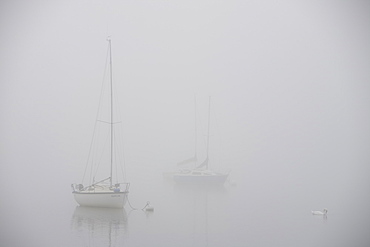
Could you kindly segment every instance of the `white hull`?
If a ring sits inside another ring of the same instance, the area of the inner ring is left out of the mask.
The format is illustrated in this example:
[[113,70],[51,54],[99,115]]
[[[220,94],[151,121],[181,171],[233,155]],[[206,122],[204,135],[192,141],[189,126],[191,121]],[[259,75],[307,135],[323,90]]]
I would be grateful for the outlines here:
[[209,171],[200,171],[195,170],[186,173],[182,172],[173,175],[173,180],[177,183],[201,184],[224,184],[229,174],[218,173]]
[[76,202],[81,206],[92,207],[113,208],[123,208],[126,203],[127,199],[127,196],[128,192],[80,192],[74,191],[76,192],[73,192]]

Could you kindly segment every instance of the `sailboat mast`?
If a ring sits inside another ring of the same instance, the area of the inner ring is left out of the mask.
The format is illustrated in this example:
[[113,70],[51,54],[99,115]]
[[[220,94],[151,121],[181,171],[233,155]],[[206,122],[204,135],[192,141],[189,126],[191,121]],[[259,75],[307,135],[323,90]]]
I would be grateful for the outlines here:
[[111,44],[111,40],[112,39],[108,38],[109,45],[110,63],[110,84],[111,102],[111,110],[110,114],[111,119],[110,123],[111,145],[111,155],[110,174],[110,186],[112,186],[112,180],[113,162],[113,135],[114,137],[113,132],[113,92],[112,73],[112,61]]
[[210,110],[211,98],[209,95],[209,101],[208,116],[208,129],[207,133],[208,131],[207,136],[207,158],[206,169],[208,169],[208,164],[209,150],[209,146],[210,130]]
[[195,147],[194,145],[195,150],[194,150],[195,152],[195,156],[194,154],[195,160],[195,166],[197,162],[197,118],[196,114],[197,116],[196,107],[196,95],[194,95],[194,112],[195,116],[194,125],[194,141]]

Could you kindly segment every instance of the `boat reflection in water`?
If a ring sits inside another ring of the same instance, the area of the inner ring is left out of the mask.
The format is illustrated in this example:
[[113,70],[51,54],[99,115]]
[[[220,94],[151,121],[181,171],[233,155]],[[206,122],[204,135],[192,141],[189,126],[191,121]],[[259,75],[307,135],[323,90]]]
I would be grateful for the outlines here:
[[127,230],[127,215],[125,209],[108,208],[86,207],[77,206],[72,217],[71,228],[74,234],[81,242],[82,246],[107,246],[111,247],[116,246],[122,246]]

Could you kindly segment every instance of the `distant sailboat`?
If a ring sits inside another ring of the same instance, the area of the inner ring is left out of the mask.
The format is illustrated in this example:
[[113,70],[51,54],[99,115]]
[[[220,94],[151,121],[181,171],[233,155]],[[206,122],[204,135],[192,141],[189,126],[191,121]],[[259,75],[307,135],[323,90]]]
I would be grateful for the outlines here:
[[[204,161],[193,169],[183,169],[173,174],[173,180],[177,183],[186,183],[217,184],[223,184],[226,180],[229,174],[225,173],[216,172],[209,169],[209,139],[210,133],[209,135],[210,129],[210,108],[211,98],[209,98],[208,119],[207,149],[206,156]],[[195,155],[191,158],[181,162],[178,164],[184,164],[192,162],[196,163],[197,159],[196,148],[195,149]],[[196,127],[196,122],[195,125]]]
[[[129,183],[121,182],[118,181],[118,174],[116,174],[116,182],[113,184],[113,165],[116,157],[115,150],[115,137],[114,139],[115,130],[114,125],[117,124],[114,120],[113,115],[113,92],[112,69],[111,41],[108,37],[109,66],[110,70],[109,76],[110,80],[110,102],[109,120],[105,121],[98,119],[95,121],[108,127],[107,132],[105,132],[105,139],[101,153],[103,153],[108,149],[104,146],[109,146],[110,152],[107,156],[109,156],[104,165],[109,168],[110,173],[108,177],[99,181],[95,182],[95,176],[88,186],[84,186],[83,184],[72,184],[73,194],[76,201],[80,206],[100,207],[111,208],[123,208],[126,202],[129,191]],[[101,160],[104,154],[99,154],[98,164],[102,163]],[[96,130],[94,130],[93,141],[96,136]],[[105,145],[108,139],[110,140],[109,145]]]

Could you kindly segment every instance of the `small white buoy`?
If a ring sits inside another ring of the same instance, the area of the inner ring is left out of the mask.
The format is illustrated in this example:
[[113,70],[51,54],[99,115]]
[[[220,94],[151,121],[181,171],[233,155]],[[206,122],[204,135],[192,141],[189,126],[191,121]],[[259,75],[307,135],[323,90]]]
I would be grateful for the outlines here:
[[150,202],[148,201],[146,205],[143,209],[145,209],[145,211],[150,211],[150,212],[154,211],[154,207],[150,206]]
[[313,215],[326,215],[328,211],[325,207],[323,210],[324,211],[311,211]]

